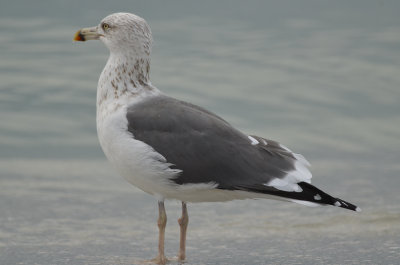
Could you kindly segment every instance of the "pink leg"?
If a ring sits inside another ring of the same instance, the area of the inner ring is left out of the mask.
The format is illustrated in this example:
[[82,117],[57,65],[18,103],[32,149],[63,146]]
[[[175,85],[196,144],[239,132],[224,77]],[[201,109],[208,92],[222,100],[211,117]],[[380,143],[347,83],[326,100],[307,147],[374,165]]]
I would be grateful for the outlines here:
[[165,233],[165,229],[167,221],[166,211],[165,210],[164,204],[163,200],[158,202],[159,210],[158,225],[159,229],[159,233],[158,252],[158,256],[154,259],[152,260],[154,263],[163,265],[166,264],[167,260],[164,253],[164,247]]
[[178,220],[179,226],[180,224],[180,246],[178,256],[178,260],[180,261],[184,261],[186,256],[185,254],[186,244],[186,233],[189,220],[186,204],[185,202],[182,202],[182,215]]

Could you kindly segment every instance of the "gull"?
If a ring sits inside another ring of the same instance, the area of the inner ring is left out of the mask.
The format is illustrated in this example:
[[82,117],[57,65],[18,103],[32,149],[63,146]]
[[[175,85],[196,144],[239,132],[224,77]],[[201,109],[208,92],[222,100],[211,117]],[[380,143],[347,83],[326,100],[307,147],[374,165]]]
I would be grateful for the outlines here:
[[150,82],[150,60],[152,45],[152,34],[149,26],[143,18],[130,13],[115,13],[103,18],[98,26],[80,29],[75,35],[74,41],[100,40],[108,47],[110,54],[107,62],[100,76],[97,87],[97,103],[96,120],[99,142],[107,158],[118,172],[130,183],[157,198],[159,210],[158,222],[159,232],[158,255],[152,262],[164,265],[167,261],[164,252],[164,238],[167,219],[164,203],[166,199],[178,200],[182,202],[182,215],[178,220],[180,228],[180,244],[177,260],[184,261],[186,257],[186,234],[189,218],[187,210],[187,202],[212,202],[261,198],[289,201],[309,206],[332,205],[355,211],[360,211],[359,207],[330,195],[310,184],[312,175],[309,170],[310,164],[302,155],[295,153],[280,143],[258,136],[246,134],[236,129],[221,117],[201,107],[166,95]]

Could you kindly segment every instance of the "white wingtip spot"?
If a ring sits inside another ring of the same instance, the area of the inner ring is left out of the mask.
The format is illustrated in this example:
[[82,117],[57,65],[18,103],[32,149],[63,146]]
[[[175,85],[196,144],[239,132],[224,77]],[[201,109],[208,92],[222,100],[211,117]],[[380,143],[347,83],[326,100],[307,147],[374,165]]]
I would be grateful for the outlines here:
[[252,145],[256,145],[260,143],[254,138],[255,137],[249,136],[248,137],[250,140]]
[[356,212],[361,212],[363,210],[359,207],[356,207],[355,211],[356,209]]
[[341,205],[342,204],[338,201],[337,200],[334,204],[335,206],[340,207]]
[[314,197],[315,200],[321,200],[321,196],[318,194],[317,193]]

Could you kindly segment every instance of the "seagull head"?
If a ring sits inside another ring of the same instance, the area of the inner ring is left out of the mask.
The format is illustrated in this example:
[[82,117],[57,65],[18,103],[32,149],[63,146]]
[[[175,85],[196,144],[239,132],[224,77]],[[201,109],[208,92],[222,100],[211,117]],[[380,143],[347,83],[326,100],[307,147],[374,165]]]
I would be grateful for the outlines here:
[[74,37],[74,41],[100,40],[107,46],[111,53],[118,53],[129,54],[133,52],[136,57],[146,57],[150,55],[152,43],[152,36],[150,28],[146,21],[142,18],[136,15],[129,13],[114,13],[101,20],[100,24],[94,27],[84,28],[77,31]]

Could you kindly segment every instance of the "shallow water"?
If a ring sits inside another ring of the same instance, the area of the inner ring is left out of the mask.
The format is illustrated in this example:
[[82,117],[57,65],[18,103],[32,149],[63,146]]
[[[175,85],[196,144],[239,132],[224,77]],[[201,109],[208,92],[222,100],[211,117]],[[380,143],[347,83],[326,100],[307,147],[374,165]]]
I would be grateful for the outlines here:
[[[97,79],[108,56],[107,51],[100,42],[72,43],[74,31],[81,27],[94,25],[107,14],[122,10],[136,13],[146,18],[152,28],[155,41],[152,60],[152,82],[166,93],[201,105],[219,114],[241,130],[279,141],[307,157],[312,164],[313,183],[329,193],[359,205],[364,212],[356,213],[331,207],[310,208],[282,202],[254,200],[189,205],[188,264],[398,264],[400,259],[400,177],[399,153],[400,147],[400,55],[399,4],[394,1],[354,1],[350,3],[310,1],[269,3],[229,1],[187,3],[175,2],[162,6],[155,2],[107,1],[72,1],[61,3],[50,1],[14,1],[1,4],[0,15],[0,89],[0,264],[136,264],[155,255],[157,234],[156,220],[157,206],[154,198],[132,187],[116,174],[106,161],[97,141],[95,126],[95,98]],[[181,212],[179,202],[166,203],[168,218],[166,245],[167,256],[174,256],[178,248],[178,227],[176,220]]]

